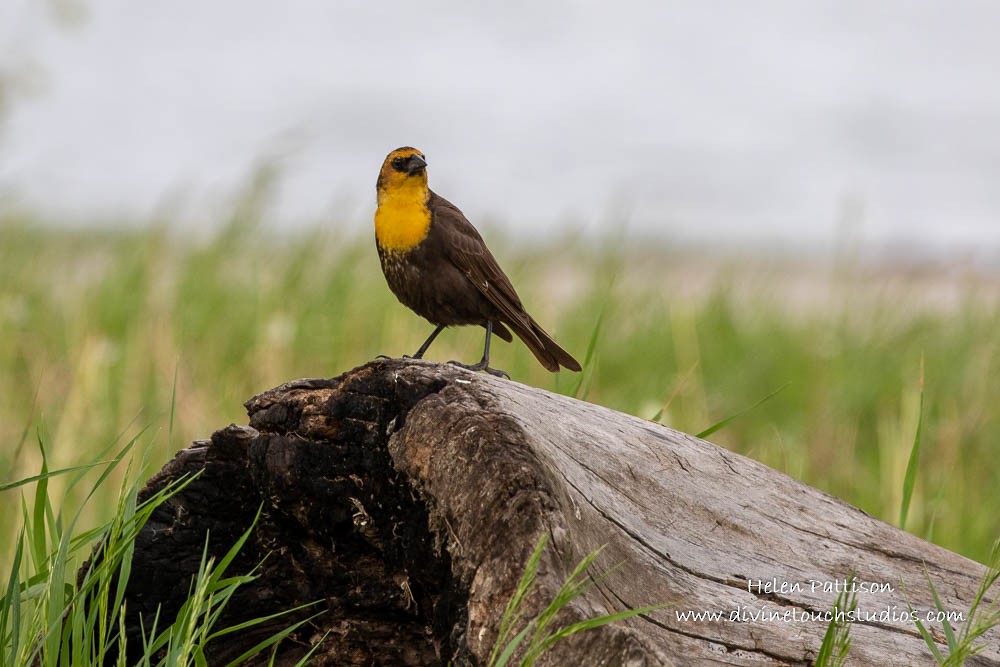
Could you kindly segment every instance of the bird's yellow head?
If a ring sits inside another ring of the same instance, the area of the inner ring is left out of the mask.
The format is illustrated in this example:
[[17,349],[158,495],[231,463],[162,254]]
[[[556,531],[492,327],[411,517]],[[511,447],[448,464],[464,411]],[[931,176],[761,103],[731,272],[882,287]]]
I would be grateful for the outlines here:
[[377,197],[378,207],[375,214],[376,239],[383,250],[390,252],[405,252],[419,244],[427,235],[431,222],[431,214],[426,204],[430,194],[427,183],[426,160],[420,151],[411,147],[403,147],[390,152],[383,163],[377,182]]
[[422,190],[426,191],[427,185],[426,159],[422,152],[412,147],[401,147],[390,152],[384,160],[377,182],[377,190],[381,201],[382,195],[402,190]]

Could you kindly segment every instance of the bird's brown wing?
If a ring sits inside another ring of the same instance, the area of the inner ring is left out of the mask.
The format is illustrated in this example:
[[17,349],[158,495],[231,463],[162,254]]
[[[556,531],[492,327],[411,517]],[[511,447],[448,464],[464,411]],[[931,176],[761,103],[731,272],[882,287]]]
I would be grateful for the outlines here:
[[[460,270],[499,313],[499,319],[518,336],[546,369],[555,372],[562,366],[575,371],[581,370],[580,364],[562,348],[526,312],[516,292],[476,229],[453,204],[431,192],[428,204],[432,212],[432,232],[437,242],[441,243],[440,249],[453,265]],[[494,323],[494,330],[508,340],[509,333],[498,323]]]
[[522,338],[529,336],[541,347],[541,342],[534,333],[531,319],[525,311],[516,291],[477,231],[460,210],[448,201],[432,192],[429,206],[434,215],[433,225],[440,225],[445,254],[456,267],[461,270],[491,304],[500,312],[502,321],[512,326]]

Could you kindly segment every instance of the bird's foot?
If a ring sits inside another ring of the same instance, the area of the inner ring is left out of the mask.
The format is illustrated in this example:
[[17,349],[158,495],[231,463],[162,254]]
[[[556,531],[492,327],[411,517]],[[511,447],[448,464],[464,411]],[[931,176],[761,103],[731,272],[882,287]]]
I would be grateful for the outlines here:
[[487,361],[483,360],[475,364],[469,365],[453,360],[452,360],[447,363],[473,371],[483,371],[496,377],[500,377],[510,380],[510,376],[506,371],[489,367]]
[[504,370],[487,367],[482,370],[491,375],[509,380],[511,379],[510,375]]
[[387,355],[381,354],[380,354],[375,357],[375,359],[393,360],[392,359],[394,358]]

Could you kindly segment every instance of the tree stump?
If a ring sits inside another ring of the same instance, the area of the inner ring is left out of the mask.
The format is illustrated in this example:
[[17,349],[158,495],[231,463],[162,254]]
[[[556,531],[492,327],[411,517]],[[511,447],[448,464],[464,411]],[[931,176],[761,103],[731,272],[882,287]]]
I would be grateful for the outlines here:
[[[259,578],[239,589],[218,627],[319,601],[295,618],[325,611],[280,644],[276,665],[293,664],[322,639],[311,665],[486,665],[507,602],[540,535],[550,537],[529,607],[540,612],[582,557],[607,544],[596,564],[598,572],[618,566],[564,612],[566,622],[656,603],[671,606],[571,637],[543,656],[546,665],[809,665],[815,658],[828,623],[823,618],[852,572],[860,611],[871,616],[854,621],[849,665],[926,665],[934,663],[908,612],[908,602],[943,645],[942,623],[925,621],[934,607],[926,576],[933,581],[947,611],[968,612],[984,567],[877,520],[858,509],[740,455],[657,424],[539,389],[446,365],[410,360],[376,360],[333,379],[297,380],[248,400],[249,426],[230,426],[182,451],[147,483],[145,498],[186,473],[202,474],[157,510],[137,541],[127,596],[129,645],[139,645],[139,618],[171,618],[185,598],[208,534],[209,553],[222,556],[263,509],[254,532],[229,572],[257,570]],[[212,664],[224,664],[294,619],[287,616],[267,626],[210,643]],[[982,640],[988,647],[969,664],[1000,665],[1000,630],[993,628]]]

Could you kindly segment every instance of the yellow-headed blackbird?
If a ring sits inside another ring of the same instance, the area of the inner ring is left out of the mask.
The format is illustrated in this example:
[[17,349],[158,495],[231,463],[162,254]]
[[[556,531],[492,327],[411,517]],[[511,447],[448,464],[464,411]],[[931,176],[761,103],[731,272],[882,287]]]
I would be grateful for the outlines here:
[[377,249],[387,283],[399,301],[437,327],[412,357],[421,358],[438,334],[449,325],[481,325],[487,330],[482,360],[474,365],[454,364],[473,370],[484,370],[492,374],[506,376],[504,372],[489,367],[490,338],[493,333],[508,342],[512,340],[511,329],[521,339],[546,369],[555,372],[561,367],[580,372],[581,365],[554,341],[525,310],[515,290],[480,235],[458,208],[429,189],[425,156],[413,147],[403,147],[388,153],[377,180],[377,208],[374,218]]

